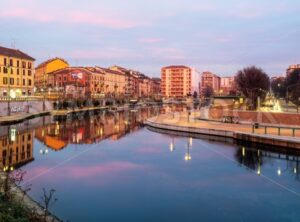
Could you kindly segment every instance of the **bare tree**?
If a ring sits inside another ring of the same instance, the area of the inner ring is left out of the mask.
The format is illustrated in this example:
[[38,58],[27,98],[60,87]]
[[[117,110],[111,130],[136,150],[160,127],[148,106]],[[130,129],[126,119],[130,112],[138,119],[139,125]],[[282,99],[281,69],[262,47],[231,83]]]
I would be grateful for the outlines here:
[[251,102],[251,108],[255,110],[257,105],[256,102],[259,96],[262,99],[264,99],[266,95],[267,91],[269,91],[270,85],[270,79],[268,75],[261,69],[254,66],[250,66],[238,71],[237,75],[235,77],[235,82],[239,91],[241,91],[245,97],[249,99]]
[[49,211],[50,207],[54,205],[58,199],[54,197],[55,190],[54,189],[50,189],[49,193],[45,188],[43,188],[43,196],[41,196],[42,202],[44,209],[44,216],[43,221],[45,222],[49,213]]

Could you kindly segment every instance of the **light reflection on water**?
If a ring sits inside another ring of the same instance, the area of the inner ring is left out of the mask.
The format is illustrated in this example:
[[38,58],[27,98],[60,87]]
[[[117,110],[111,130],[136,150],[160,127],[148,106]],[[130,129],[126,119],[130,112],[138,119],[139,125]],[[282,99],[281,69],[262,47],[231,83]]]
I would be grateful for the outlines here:
[[181,136],[143,127],[142,121],[151,116],[157,114],[158,110],[145,108],[137,111],[108,112],[89,117],[83,116],[65,120],[52,120],[47,116],[33,122],[7,127],[1,127],[0,147],[1,151],[1,169],[5,166],[21,167],[27,171],[25,183],[32,183],[31,197],[39,201],[42,187],[57,189],[56,195],[59,199],[52,209],[61,219],[73,221],[252,221],[300,221],[299,177],[299,152],[294,151],[290,152],[262,146],[250,147],[240,144],[235,144],[225,139],[194,135]]

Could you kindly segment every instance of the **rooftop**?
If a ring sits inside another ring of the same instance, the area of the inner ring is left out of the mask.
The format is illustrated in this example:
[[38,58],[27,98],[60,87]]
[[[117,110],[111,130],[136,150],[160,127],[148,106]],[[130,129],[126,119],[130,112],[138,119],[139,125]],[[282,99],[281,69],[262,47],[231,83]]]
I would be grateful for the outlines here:
[[164,69],[189,69],[191,68],[184,65],[170,65],[172,66],[168,66],[161,68]]
[[4,55],[5,56],[18,58],[23,59],[34,61],[35,61],[35,59],[27,54],[17,49],[13,49],[7,48],[0,46],[0,55]]
[[57,60],[61,60],[67,64],[69,65],[69,63],[65,60],[61,58],[57,57],[53,58],[52,58],[45,61],[41,63],[36,67],[37,69],[45,66],[51,62]]

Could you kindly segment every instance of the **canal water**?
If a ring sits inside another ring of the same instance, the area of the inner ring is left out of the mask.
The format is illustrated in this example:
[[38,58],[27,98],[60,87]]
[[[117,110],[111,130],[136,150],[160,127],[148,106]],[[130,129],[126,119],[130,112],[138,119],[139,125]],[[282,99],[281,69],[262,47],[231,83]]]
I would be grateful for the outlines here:
[[54,189],[57,200],[49,209],[64,221],[80,222],[85,221],[129,221],[133,222],[152,221],[231,221],[300,221],[300,181],[299,152],[281,150],[270,147],[258,146],[249,146],[222,139],[207,137],[176,135],[145,128],[142,123],[146,118],[158,114],[157,108],[144,108],[143,109],[119,112],[103,112],[90,116],[83,115],[55,121],[49,117],[42,117],[12,126],[1,126],[0,146],[1,168],[6,166],[23,169],[26,173],[22,186],[27,187],[31,185],[29,194],[33,199],[40,202],[43,188],[47,190]]

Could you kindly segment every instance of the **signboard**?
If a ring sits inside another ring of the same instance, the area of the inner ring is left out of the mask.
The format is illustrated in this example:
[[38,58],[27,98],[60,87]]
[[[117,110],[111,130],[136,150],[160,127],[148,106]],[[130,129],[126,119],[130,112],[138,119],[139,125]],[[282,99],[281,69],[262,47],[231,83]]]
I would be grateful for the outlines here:
[[83,74],[81,73],[71,73],[72,78],[77,79],[82,79],[83,78]]

